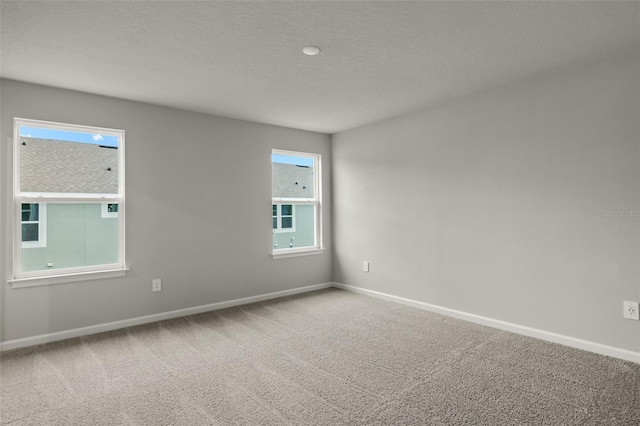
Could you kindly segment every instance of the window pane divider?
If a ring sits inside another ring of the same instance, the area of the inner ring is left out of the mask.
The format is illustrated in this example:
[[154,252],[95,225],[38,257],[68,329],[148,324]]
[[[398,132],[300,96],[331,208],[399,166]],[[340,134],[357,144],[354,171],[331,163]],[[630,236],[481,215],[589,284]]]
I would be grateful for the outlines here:
[[17,196],[16,200],[19,204],[22,203],[98,203],[123,203],[123,198],[121,197],[88,198],[80,197],[43,197],[21,196]]
[[50,199],[70,198],[77,199],[94,199],[98,200],[112,198],[116,198],[121,197],[121,194],[115,193],[71,193],[73,192],[65,193],[49,193],[27,192],[22,191],[16,194],[16,197],[21,197],[37,199],[49,198]]
[[272,198],[272,204],[313,204],[318,203],[318,200],[313,198],[309,199],[305,198]]

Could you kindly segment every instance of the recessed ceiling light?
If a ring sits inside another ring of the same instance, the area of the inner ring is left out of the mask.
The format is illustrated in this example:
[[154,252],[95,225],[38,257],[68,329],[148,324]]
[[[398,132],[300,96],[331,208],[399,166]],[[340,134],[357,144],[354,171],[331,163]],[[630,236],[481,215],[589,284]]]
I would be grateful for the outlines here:
[[317,55],[319,52],[320,54],[320,49],[318,47],[314,46],[308,46],[303,48],[303,52],[307,55],[312,56]]

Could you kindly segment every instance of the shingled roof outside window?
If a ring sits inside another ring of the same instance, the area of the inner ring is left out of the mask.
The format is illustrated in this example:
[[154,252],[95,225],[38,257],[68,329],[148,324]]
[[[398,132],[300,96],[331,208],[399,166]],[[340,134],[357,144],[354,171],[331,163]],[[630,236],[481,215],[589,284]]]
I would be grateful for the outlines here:
[[118,194],[118,149],[113,147],[105,147],[95,144],[23,137],[21,141],[20,168],[21,192],[49,193]]
[[272,196],[279,198],[314,198],[314,183],[313,168],[309,167],[274,162],[272,165]]

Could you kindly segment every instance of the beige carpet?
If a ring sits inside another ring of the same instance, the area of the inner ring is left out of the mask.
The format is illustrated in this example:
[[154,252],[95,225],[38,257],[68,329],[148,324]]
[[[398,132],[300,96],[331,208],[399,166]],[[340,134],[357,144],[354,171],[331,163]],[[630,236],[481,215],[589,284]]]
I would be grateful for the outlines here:
[[460,321],[397,304],[334,289],[310,293],[9,352],[0,356],[0,425],[21,425],[385,425],[640,425],[640,365],[633,364]]

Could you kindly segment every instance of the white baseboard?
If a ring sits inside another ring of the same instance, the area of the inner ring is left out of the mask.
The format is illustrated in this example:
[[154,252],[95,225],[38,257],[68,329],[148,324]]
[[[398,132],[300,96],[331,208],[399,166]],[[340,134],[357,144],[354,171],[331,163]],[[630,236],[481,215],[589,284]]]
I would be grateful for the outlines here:
[[554,333],[443,307],[375,291],[334,282],[330,282],[232,300],[128,319],[19,339],[0,342],[0,352],[15,349],[113,330],[169,319],[242,305],[298,294],[333,287],[371,296],[475,323],[531,337],[633,362],[640,364],[640,353]]
[[620,348],[614,347],[559,334],[511,323],[451,309],[375,291],[333,282],[334,287],[399,303],[440,314],[503,330],[567,346],[633,362],[640,364],[640,353]]
[[123,320],[46,334],[30,337],[2,342],[0,342],[0,352],[15,349],[46,343],[77,337],[103,332],[115,330],[138,325],[196,314],[232,307],[303,293],[332,287],[334,283],[323,283],[293,289],[275,292],[227,301],[193,307]]

